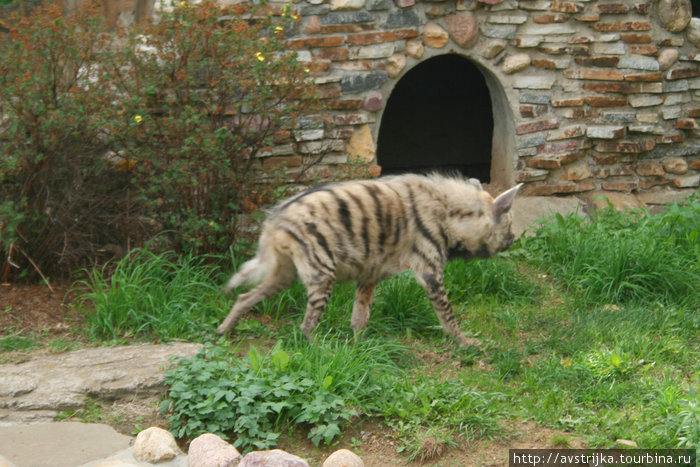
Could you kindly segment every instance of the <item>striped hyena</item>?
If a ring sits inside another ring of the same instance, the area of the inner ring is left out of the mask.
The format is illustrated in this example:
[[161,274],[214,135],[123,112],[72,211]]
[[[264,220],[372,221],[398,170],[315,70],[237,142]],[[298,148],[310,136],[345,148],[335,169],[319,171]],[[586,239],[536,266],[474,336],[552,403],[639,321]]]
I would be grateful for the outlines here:
[[476,180],[435,174],[426,176],[409,174],[365,181],[351,181],[318,186],[285,200],[270,210],[264,223],[256,256],[244,264],[228,282],[226,291],[241,285],[259,284],[256,288],[240,296],[217,331],[222,334],[230,331],[243,312],[262,300],[288,287],[298,276],[306,287],[308,299],[306,313],[300,328],[309,339],[330,297],[335,281],[357,281],[357,289],[351,321],[355,336],[367,326],[373,293],[378,282],[409,268],[426,292],[445,331],[456,339],[460,345],[477,344],[478,340],[467,338],[461,331],[449,303],[443,283],[443,267],[452,258],[486,258],[509,248],[513,241],[510,209],[520,184],[493,199]]

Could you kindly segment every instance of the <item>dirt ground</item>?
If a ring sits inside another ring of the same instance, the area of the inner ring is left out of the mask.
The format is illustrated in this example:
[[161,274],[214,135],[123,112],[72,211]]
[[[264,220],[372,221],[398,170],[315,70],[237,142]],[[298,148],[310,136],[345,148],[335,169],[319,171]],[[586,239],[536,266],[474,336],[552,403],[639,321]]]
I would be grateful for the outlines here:
[[[74,297],[67,284],[52,284],[53,291],[44,285],[0,284],[0,338],[10,335],[23,336],[40,336],[40,340],[48,342],[57,338],[81,340],[72,330],[74,325],[79,324],[80,319],[74,307],[69,306]],[[547,448],[585,448],[582,441],[571,434],[539,426],[531,421],[513,420],[510,426],[504,427],[509,434],[505,439],[480,440],[449,447],[431,445],[431,439],[425,439],[423,448],[428,458],[414,461],[409,465],[440,466],[478,466],[485,467],[508,466],[508,449]],[[348,448],[359,454],[367,467],[407,465],[407,455],[397,453],[401,442],[392,436],[392,431],[380,422],[371,420],[349,425],[342,439],[332,446],[320,449],[300,437],[281,440],[280,447],[306,458],[311,465],[320,465],[331,452],[341,448]],[[67,419],[104,423],[127,435],[133,435],[135,431],[152,426],[166,427],[167,420],[158,412],[158,401],[134,399],[115,402],[95,401],[82,410],[67,415]],[[40,347],[8,357],[22,360],[31,357],[32,353],[51,351]],[[0,354],[0,358],[8,358],[7,354]]]

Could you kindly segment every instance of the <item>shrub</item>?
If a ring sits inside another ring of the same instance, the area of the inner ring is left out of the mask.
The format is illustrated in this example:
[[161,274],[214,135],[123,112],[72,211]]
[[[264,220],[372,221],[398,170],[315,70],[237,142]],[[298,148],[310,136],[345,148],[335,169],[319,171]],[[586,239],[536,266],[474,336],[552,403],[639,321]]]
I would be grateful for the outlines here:
[[183,2],[154,23],[119,37],[105,33],[98,6],[87,3],[66,16],[58,6],[36,8],[24,17],[15,17],[9,41],[0,46],[0,252],[3,258],[0,280],[8,280],[13,266],[23,273],[33,268],[53,274],[63,274],[98,260],[121,256],[132,247],[141,245],[158,231],[167,230],[169,242],[165,246],[181,252],[205,253],[225,250],[233,239],[240,240],[250,229],[250,222],[241,222],[241,217],[284,195],[288,180],[275,179],[281,173],[260,164],[273,144],[292,142],[294,131],[324,124],[315,118],[319,101],[304,69],[284,47],[285,33],[296,26],[288,10],[264,11],[265,7],[220,7],[212,0],[193,6]]
[[249,7],[222,8],[212,0],[193,6],[185,3],[162,15],[159,21],[129,35],[127,44],[112,62],[118,66],[112,70],[114,83],[125,97],[117,108],[127,132],[120,151],[126,159],[134,162],[136,176],[153,213],[172,238],[176,250],[208,253],[224,251],[242,232],[239,222],[240,214],[252,211],[282,195],[280,171],[262,170],[261,159],[274,144],[291,142],[292,131],[305,126],[322,125],[307,114],[317,111],[318,101],[306,71],[296,59],[296,54],[285,51],[285,33],[296,26],[287,8],[272,15]]
[[95,5],[88,5],[64,17],[59,6],[38,7],[25,17],[16,16],[11,20],[10,41],[0,44],[0,252],[3,258],[0,280],[9,280],[12,264],[25,271],[34,259],[34,266],[52,274],[73,269],[127,245],[126,236],[140,229],[134,227],[136,216],[130,190],[130,175],[123,171],[115,171],[104,155],[110,144],[110,137],[103,131],[109,118],[114,95],[99,77],[99,52],[109,44],[109,37],[103,33],[102,22]]

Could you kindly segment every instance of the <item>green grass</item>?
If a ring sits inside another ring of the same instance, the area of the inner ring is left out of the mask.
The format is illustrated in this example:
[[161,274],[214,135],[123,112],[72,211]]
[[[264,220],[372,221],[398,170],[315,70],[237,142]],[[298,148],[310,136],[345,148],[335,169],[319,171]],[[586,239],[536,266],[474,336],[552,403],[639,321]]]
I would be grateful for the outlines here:
[[566,217],[559,215],[542,224],[536,231],[536,236],[523,242],[526,253],[531,262],[559,278],[570,290],[589,303],[627,303],[637,301],[697,305],[700,301],[700,201],[694,199],[683,205],[673,205],[665,213],[653,216],[643,211],[622,214],[611,208],[600,211],[591,219],[572,214]]
[[13,333],[1,338],[0,339],[0,352],[12,352],[16,351],[27,350],[38,347],[40,344],[37,338],[28,336],[24,336],[17,333]]
[[[351,412],[383,420],[393,431],[406,458],[428,461],[458,443],[510,436],[517,421],[529,420],[582,437],[589,447],[614,447],[617,439],[630,439],[641,448],[697,447],[700,443],[700,203],[695,199],[656,215],[605,210],[589,220],[574,216],[553,218],[543,223],[532,238],[521,239],[510,251],[492,260],[450,263],[445,272],[446,287],[464,332],[481,338],[483,349],[459,349],[441,329],[426,295],[408,272],[380,284],[375,294],[369,326],[359,343],[354,344],[350,318],[355,289],[350,283],[337,285],[311,345],[298,330],[305,306],[305,292],[300,283],[257,306],[237,327],[231,338],[234,350],[217,343],[226,353],[221,371],[234,365],[251,366],[251,356],[235,349],[255,346],[274,349],[255,358],[275,376],[274,357],[282,348],[289,361],[285,368],[299,400],[314,400],[318,413],[265,422],[266,432],[275,435],[301,423],[317,426],[315,442],[334,440]],[[231,304],[218,293],[229,272],[219,265],[238,265],[238,258],[182,258],[139,251],[113,267],[114,274],[94,270],[82,285],[87,288],[86,329],[96,340],[174,338],[209,340]],[[194,424],[200,409],[207,410],[207,391],[187,409]],[[191,373],[180,375],[194,391],[196,384]],[[568,444],[565,435],[557,435],[557,446]]]
[[85,310],[87,334],[93,339],[114,340],[133,338],[147,339],[200,338],[212,332],[217,325],[225,306],[225,299],[221,293],[222,276],[217,265],[211,258],[186,256],[179,257],[172,253],[155,254],[143,249],[136,249],[116,264],[88,271],[85,278],[75,284],[82,290],[86,290],[79,301]]

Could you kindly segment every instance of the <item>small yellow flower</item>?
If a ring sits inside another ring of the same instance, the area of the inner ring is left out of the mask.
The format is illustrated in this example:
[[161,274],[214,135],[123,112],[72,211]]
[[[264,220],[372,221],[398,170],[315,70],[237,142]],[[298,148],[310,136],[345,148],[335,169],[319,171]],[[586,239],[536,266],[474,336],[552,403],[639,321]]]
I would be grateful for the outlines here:
[[134,115],[134,120],[136,123],[140,123],[142,121],[143,117],[140,115],[136,115],[135,117]]
[[180,7],[185,7],[187,4],[187,2],[185,1],[181,1],[179,4]]
[[280,26],[276,26],[275,29],[277,31],[283,31],[284,29],[284,28]]
[[306,73],[310,73],[311,70],[309,68],[305,68],[304,70]]
[[256,52],[256,58],[261,62],[265,61],[265,57],[263,56],[261,52]]
[[299,17],[295,15],[291,15],[291,17],[293,20],[297,20],[298,18]]

